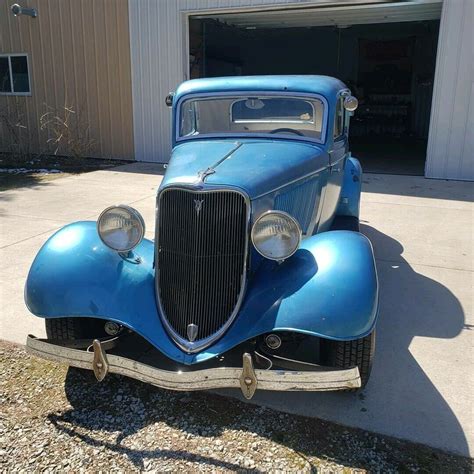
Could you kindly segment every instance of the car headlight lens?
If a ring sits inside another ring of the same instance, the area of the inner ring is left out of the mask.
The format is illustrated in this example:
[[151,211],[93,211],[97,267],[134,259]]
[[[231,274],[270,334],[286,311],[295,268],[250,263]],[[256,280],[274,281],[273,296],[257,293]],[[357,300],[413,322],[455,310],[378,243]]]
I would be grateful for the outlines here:
[[122,205],[118,206],[113,206],[106,209],[102,212],[97,222],[98,234],[105,245],[118,252],[126,252],[131,250],[137,246],[144,237],[145,229],[144,220],[138,211],[128,206]]
[[269,259],[278,261],[286,259],[295,253],[299,246],[301,239],[301,230],[297,221],[287,213],[280,211],[268,211],[257,219],[252,228],[251,237],[253,244],[258,252],[263,256]]

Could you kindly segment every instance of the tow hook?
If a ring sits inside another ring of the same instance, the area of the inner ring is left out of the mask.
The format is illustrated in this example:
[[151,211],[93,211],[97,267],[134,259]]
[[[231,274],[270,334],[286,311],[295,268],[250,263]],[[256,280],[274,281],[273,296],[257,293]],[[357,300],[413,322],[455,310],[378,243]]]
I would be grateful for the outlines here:
[[109,369],[109,365],[108,363],[106,354],[99,340],[95,339],[92,344],[94,353],[93,360],[93,370],[96,378],[100,383],[104,379],[107,374]]
[[243,394],[246,399],[251,399],[256,391],[257,385],[257,379],[254,371],[252,358],[249,353],[243,353],[243,368],[242,373],[240,377],[240,384],[241,390]]

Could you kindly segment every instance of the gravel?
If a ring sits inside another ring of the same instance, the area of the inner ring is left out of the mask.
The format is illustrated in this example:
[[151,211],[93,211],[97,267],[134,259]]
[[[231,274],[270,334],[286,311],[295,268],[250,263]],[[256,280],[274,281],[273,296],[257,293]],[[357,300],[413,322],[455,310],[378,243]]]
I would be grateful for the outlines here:
[[472,460],[455,456],[423,446],[318,420],[289,415],[206,392],[181,393],[164,391],[126,378],[110,375],[100,384],[93,380],[91,374],[48,362],[29,356],[22,347],[0,341],[0,471],[84,472],[111,471],[218,471],[312,471],[324,473],[399,472],[472,472]]

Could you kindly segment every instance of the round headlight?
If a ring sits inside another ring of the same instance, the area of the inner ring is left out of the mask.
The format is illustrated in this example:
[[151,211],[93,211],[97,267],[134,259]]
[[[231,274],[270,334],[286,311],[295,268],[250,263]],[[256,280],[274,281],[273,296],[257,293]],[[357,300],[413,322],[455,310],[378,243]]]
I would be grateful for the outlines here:
[[144,220],[138,211],[128,206],[122,205],[110,207],[104,210],[99,217],[97,224],[98,233],[103,243],[112,249],[119,252],[126,252],[131,250],[137,246],[144,237],[145,229]]
[[299,246],[301,239],[301,230],[297,221],[287,213],[280,211],[268,211],[258,218],[254,224],[252,229],[251,236],[252,242],[258,252],[263,256],[269,259],[279,261],[286,259],[295,253]]

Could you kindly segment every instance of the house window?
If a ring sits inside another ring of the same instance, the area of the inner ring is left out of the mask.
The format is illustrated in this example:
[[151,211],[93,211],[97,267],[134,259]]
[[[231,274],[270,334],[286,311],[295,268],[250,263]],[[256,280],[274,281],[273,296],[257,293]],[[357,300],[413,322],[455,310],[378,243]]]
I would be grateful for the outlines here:
[[31,91],[30,86],[28,62],[28,57],[24,54],[20,55],[18,54],[0,55],[0,94],[5,95],[29,95]]

